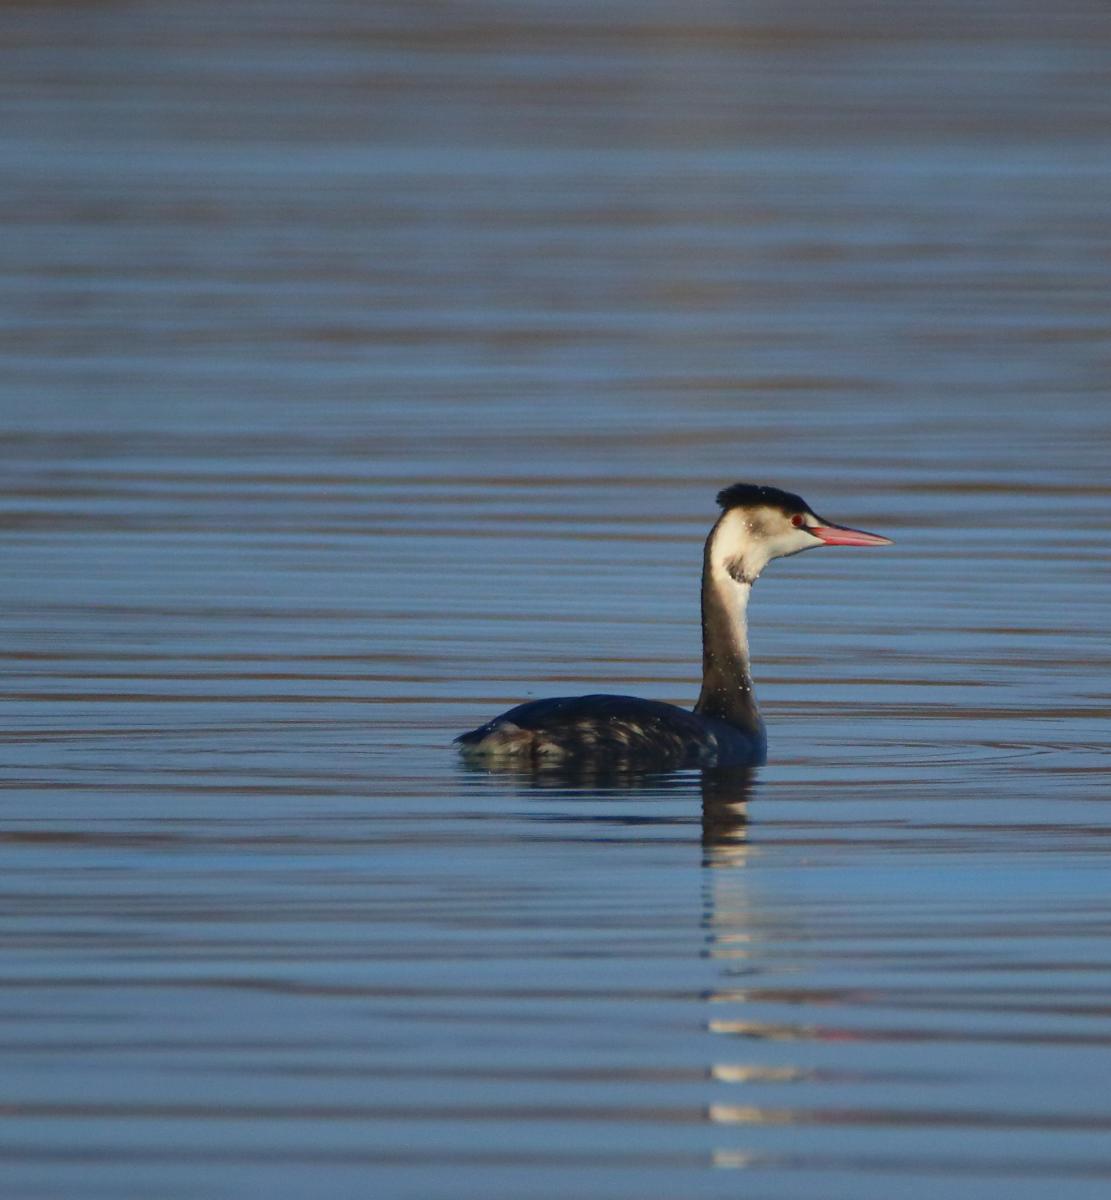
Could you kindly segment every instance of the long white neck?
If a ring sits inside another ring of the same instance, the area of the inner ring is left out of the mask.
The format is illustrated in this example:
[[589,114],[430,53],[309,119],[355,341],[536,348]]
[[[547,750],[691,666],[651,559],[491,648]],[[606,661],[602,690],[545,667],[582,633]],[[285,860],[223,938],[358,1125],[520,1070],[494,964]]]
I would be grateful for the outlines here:
[[705,546],[702,586],[703,684],[695,711],[724,721],[747,732],[762,735],[763,725],[758,711],[750,671],[747,629],[747,606],[754,574],[749,576],[734,529],[727,523],[728,513],[712,530]]

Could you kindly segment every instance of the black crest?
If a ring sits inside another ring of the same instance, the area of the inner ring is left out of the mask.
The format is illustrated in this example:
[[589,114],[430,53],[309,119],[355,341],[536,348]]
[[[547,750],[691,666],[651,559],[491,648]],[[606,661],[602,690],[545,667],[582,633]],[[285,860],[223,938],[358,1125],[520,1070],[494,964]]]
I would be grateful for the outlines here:
[[724,510],[762,506],[778,509],[788,516],[808,511],[808,505],[800,496],[769,486],[764,486],[738,482],[720,491],[716,498],[719,505]]

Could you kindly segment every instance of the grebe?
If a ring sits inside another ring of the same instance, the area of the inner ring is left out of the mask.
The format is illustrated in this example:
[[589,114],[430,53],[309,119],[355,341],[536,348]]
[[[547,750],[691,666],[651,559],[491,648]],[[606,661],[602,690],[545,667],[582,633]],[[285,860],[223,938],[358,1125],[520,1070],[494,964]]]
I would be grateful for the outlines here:
[[705,543],[701,591],[703,658],[703,687],[692,712],[664,702],[607,694],[552,698],[525,703],[456,738],[464,756],[477,762],[527,768],[588,763],[642,770],[761,765],[766,759],[766,732],[757,707],[749,667],[746,610],[751,587],[769,561],[823,545],[868,546],[892,544],[889,538],[834,524],[818,517],[800,496],[772,487],[737,482],[716,496],[722,510]]

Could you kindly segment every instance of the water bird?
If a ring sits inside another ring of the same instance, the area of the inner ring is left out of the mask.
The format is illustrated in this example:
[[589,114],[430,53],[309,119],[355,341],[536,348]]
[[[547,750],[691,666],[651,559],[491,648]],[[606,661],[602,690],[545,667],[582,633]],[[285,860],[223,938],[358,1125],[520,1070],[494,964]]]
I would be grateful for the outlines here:
[[521,704],[455,739],[465,759],[488,766],[527,769],[591,764],[605,768],[647,771],[760,765],[766,761],[766,730],[757,706],[750,670],[746,614],[751,588],[770,561],[822,546],[874,546],[891,544],[891,539],[833,523],[818,516],[800,496],[770,486],[736,483],[717,493],[721,511],[705,542],[701,589],[703,676],[701,691],[692,712],[672,704],[622,695],[600,694],[542,699]]

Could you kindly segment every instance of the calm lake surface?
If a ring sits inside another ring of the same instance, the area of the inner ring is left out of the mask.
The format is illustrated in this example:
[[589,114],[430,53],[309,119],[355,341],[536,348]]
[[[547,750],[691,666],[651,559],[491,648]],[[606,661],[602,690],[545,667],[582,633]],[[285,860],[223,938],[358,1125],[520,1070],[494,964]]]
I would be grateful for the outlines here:
[[[5,1198],[465,1197],[615,1200],[1107,1196],[1111,1190],[1111,571],[1111,153],[1111,10],[1100,4],[636,3],[7,4],[0,16],[4,236],[0,248],[0,894],[0,1188]],[[799,490],[822,515],[896,538],[885,551],[827,550],[772,564],[750,607],[756,682],[769,727],[770,763],[748,778],[657,777],[626,786],[465,770],[450,738],[524,698],[605,690],[691,704],[699,687],[698,571],[718,487],[740,478]]]

